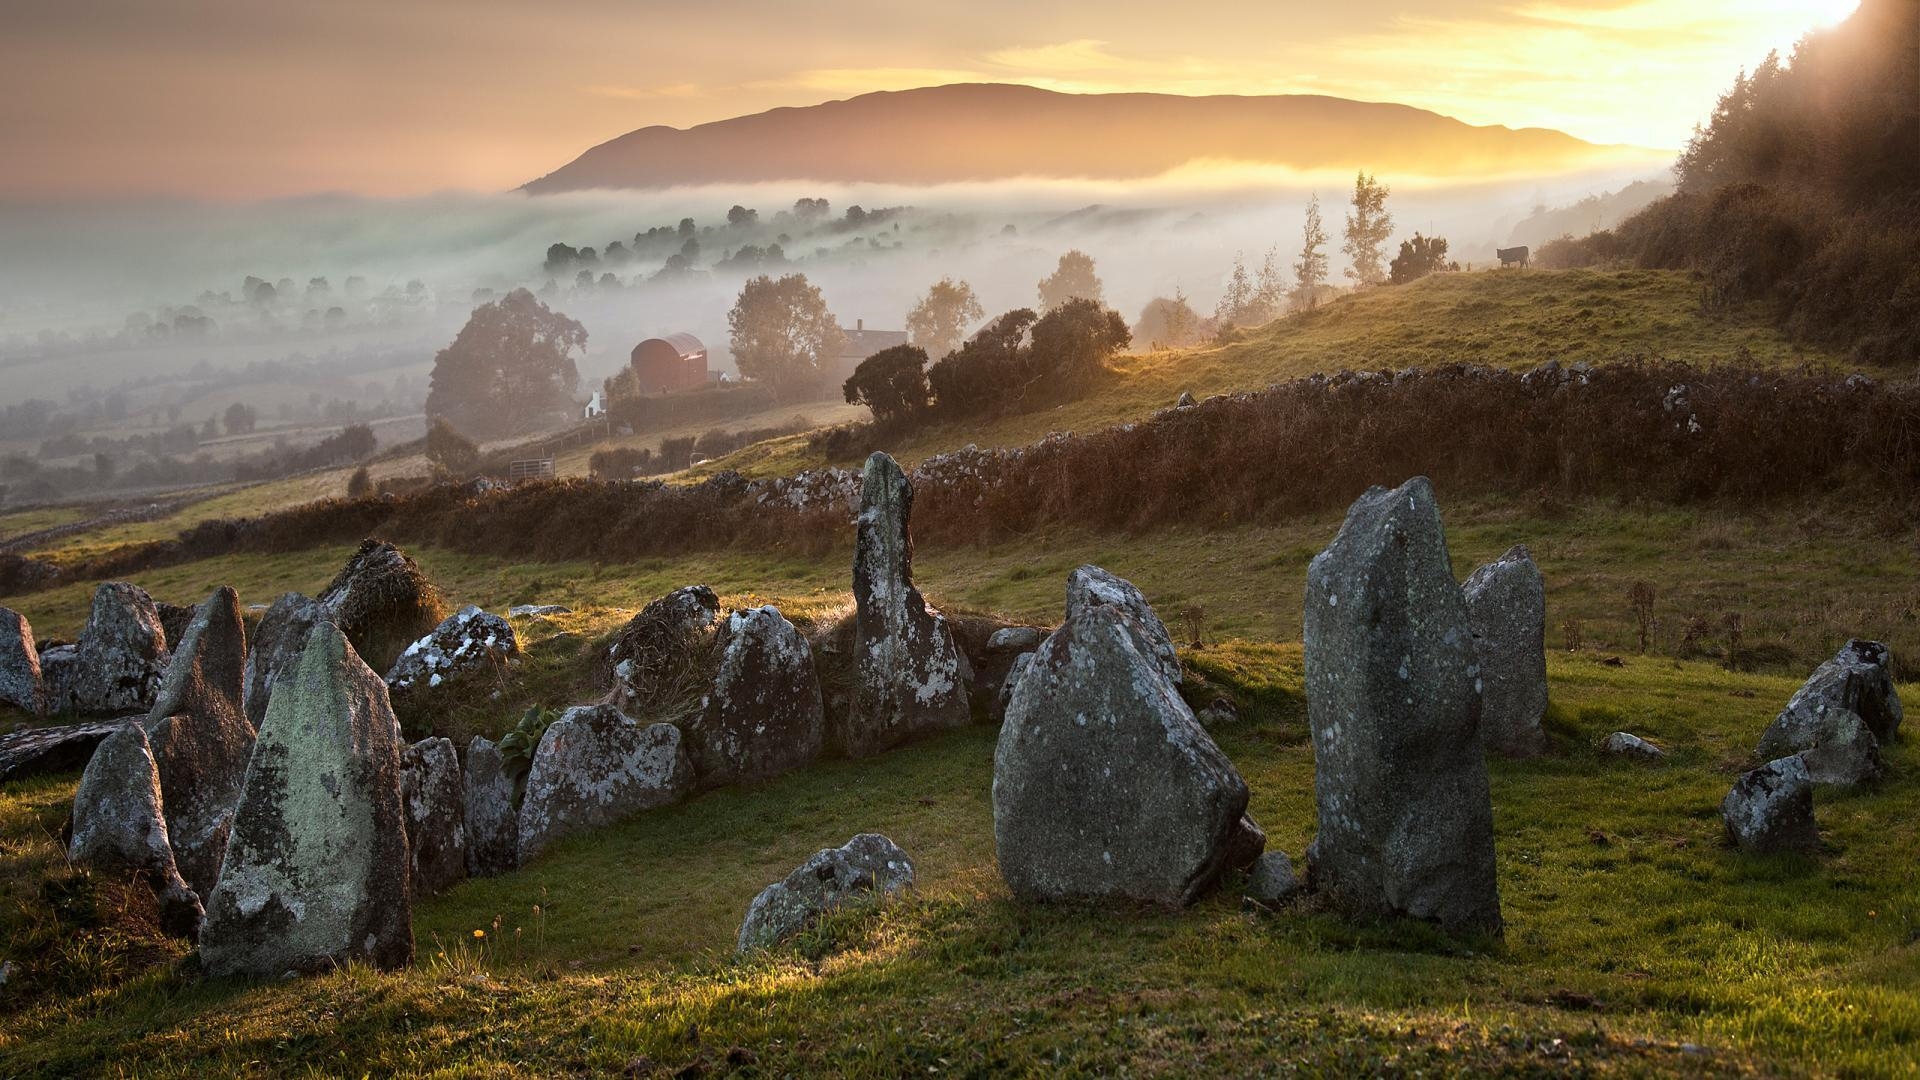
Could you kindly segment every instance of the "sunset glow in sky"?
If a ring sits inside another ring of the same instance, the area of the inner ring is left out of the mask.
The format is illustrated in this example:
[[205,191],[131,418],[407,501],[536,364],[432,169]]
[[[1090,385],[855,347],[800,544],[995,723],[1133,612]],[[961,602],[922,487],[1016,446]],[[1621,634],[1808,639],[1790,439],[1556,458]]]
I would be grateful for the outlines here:
[[386,196],[447,189],[503,190],[557,167],[591,145],[647,124],[684,126],[783,105],[803,105],[864,92],[963,81],[1019,82],[1071,92],[1156,91],[1186,94],[1316,93],[1421,106],[1477,124],[1553,127],[1594,142],[1677,148],[1738,70],[1851,12],[1858,0],[1205,0],[1180,4],[1134,0],[1071,0],[1047,4],[991,0],[933,6],[875,0],[809,5],[728,0],[665,4],[646,0],[341,0],[315,5],[235,0],[11,0],[0,33],[0,199],[152,194],[241,199],[335,190]]

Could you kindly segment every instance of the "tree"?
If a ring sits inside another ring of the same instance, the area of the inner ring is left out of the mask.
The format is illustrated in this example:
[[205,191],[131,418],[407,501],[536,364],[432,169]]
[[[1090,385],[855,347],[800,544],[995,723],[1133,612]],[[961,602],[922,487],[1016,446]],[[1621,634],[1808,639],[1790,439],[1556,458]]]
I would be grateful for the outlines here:
[[1357,175],[1351,203],[1353,210],[1346,215],[1345,243],[1342,249],[1352,263],[1346,275],[1362,285],[1372,285],[1384,280],[1383,248],[1392,231],[1394,221],[1384,207],[1391,190],[1362,170]]
[[1447,241],[1443,238],[1422,236],[1417,230],[1412,239],[1402,242],[1398,254],[1391,262],[1390,279],[1393,284],[1404,284],[1445,268],[1446,264]]
[[348,498],[360,498],[370,495],[374,492],[374,485],[367,467],[361,466],[352,473],[348,482],[346,494]]
[[1024,342],[1038,315],[1031,309],[1021,308],[1002,314],[966,341],[959,349],[929,367],[928,378],[937,408],[948,415],[961,416],[981,412],[1013,397],[1027,382],[1027,352]]
[[445,415],[468,429],[493,436],[522,432],[546,413],[569,408],[579,379],[573,353],[586,348],[587,332],[579,322],[554,311],[524,289],[515,289],[500,300],[477,307],[451,344],[436,355],[424,411],[431,415]]
[[817,378],[827,361],[838,353],[844,338],[819,289],[802,274],[791,274],[775,279],[765,274],[747,281],[728,315],[730,347],[742,375],[769,383],[778,397]]
[[727,214],[728,225],[736,228],[750,226],[758,222],[758,211],[736,204],[730,208]]
[[877,422],[885,425],[908,419],[926,410],[931,405],[931,394],[926,372],[928,354],[924,349],[911,345],[900,345],[883,350],[863,360],[843,385],[844,398],[848,404],[868,406]]
[[1062,255],[1054,273],[1039,283],[1038,294],[1043,308],[1054,308],[1074,299],[1086,299],[1098,303],[1103,297],[1102,283],[1096,274],[1094,259],[1076,249]]
[[457,476],[463,476],[470,472],[477,463],[480,455],[479,447],[474,441],[464,435],[443,416],[434,416],[426,437],[426,457],[437,470]]
[[1065,302],[1037,320],[1031,328],[1031,353],[1037,381],[1057,390],[1081,389],[1104,365],[1107,360],[1131,343],[1131,334],[1122,316],[1091,298],[1077,297]]
[[234,402],[224,413],[223,422],[226,432],[230,435],[249,433],[254,430],[257,422],[257,413],[255,409],[241,402]]
[[1307,207],[1299,261],[1293,264],[1295,283],[1293,294],[1293,304],[1296,310],[1310,310],[1317,306],[1321,286],[1328,276],[1328,257],[1324,250],[1329,238],[1324,228],[1316,193],[1311,197]]
[[1155,347],[1179,347],[1194,344],[1199,338],[1200,319],[1182,290],[1177,288],[1172,298],[1158,297],[1148,302],[1132,330],[1133,340],[1146,342]]
[[959,347],[968,326],[984,317],[984,311],[969,283],[944,277],[935,283],[907,314],[906,323],[910,342],[922,348],[929,356],[942,357]]
[[1236,252],[1234,265],[1225,289],[1215,311],[1215,320],[1221,331],[1244,324],[1245,313],[1251,308],[1254,292],[1252,281],[1247,272],[1242,255]]

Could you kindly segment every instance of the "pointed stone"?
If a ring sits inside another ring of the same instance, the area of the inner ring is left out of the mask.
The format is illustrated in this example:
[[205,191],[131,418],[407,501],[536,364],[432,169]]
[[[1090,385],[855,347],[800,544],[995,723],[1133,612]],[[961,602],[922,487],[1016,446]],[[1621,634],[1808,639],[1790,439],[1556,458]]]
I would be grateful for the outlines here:
[[1462,587],[1479,666],[1483,704],[1481,728],[1487,748],[1511,757],[1533,757],[1545,751],[1547,743],[1542,724],[1548,700],[1544,637],[1546,618],[1543,577],[1526,546],[1515,545],[1498,560],[1476,570]]
[[443,597],[412,558],[390,542],[367,539],[317,599],[365,662],[377,670],[388,670],[407,646],[434,631],[445,615]]
[[412,871],[412,891],[415,898],[438,894],[467,876],[467,861],[464,793],[460,766],[452,742],[445,738],[428,738],[405,747],[401,760],[401,790],[407,818],[407,830]]
[[1085,565],[1073,570],[1068,578],[1065,614],[1069,618],[1097,606],[1114,606],[1131,616],[1143,629],[1142,649],[1153,656],[1170,682],[1176,685],[1183,683],[1183,674],[1171,634],[1138,588],[1128,581],[1097,566]]
[[237,593],[224,585],[198,606],[173,657],[146,724],[165,799],[168,827],[181,873],[202,897],[212,892],[256,737],[243,711],[246,639]]
[[1249,790],[1230,762],[1197,722],[1154,654],[1143,647],[1148,631],[1120,606],[1094,605],[1071,617],[1034,652],[1013,693],[996,747],[992,796],[999,871],[1016,897],[1035,900],[1114,899],[1183,907],[1213,887],[1223,872],[1248,866],[1259,854],[1265,840],[1244,816]]
[[965,726],[971,719],[966,692],[967,672],[944,616],[928,605],[913,583],[910,520],[913,495],[911,483],[891,456],[877,452],[866,461],[856,539],[854,591],[857,606],[855,648],[856,682],[851,709],[834,734],[837,747],[850,756],[859,757],[883,751],[917,734]]
[[574,706],[547,727],[535,752],[527,778],[519,818],[519,856],[523,865],[537,857],[549,844],[563,837],[616,823],[642,811],[676,803],[691,791],[695,777],[678,728],[668,723],[639,724],[610,705]]
[[801,632],[772,605],[730,613],[717,634],[718,670],[698,716],[685,731],[689,755],[701,785],[709,787],[770,778],[812,762],[820,756],[824,739],[823,700],[810,646]]
[[467,839],[466,850],[468,874],[474,877],[495,876],[511,872],[518,867],[518,814],[514,804],[514,780],[505,773],[503,757],[495,742],[476,735],[468,745],[464,773],[464,816]]
[[325,970],[355,959],[388,969],[404,966],[412,959],[410,863],[400,782],[400,736],[383,681],[356,656],[343,634],[329,624],[314,627],[296,661],[278,681],[249,766],[219,881],[208,901],[201,941],[202,962],[209,974],[278,977],[284,972]]
[[1308,884],[1340,910],[1359,917],[1402,916],[1435,921],[1450,931],[1499,933],[1502,926],[1496,878],[1490,792],[1479,725],[1480,710],[1475,653],[1462,591],[1451,573],[1446,541],[1430,484],[1420,476],[1392,491],[1374,487],[1352,505],[1337,537],[1309,566],[1304,613],[1305,688],[1315,755],[1315,786],[1319,831],[1308,852]]
[[138,873],[159,899],[162,930],[172,935],[191,938],[197,934],[203,912],[200,899],[178,872],[165,818],[159,776],[144,728],[137,722],[127,722],[101,742],[82,775],[74,800],[69,858],[75,863],[104,871]]
[[47,704],[39,657],[31,625],[25,617],[8,608],[0,607],[0,705],[11,706],[37,718],[45,716]]
[[49,694],[49,708],[89,715],[123,715],[150,710],[170,659],[167,641],[154,603],[145,591],[126,582],[106,582],[96,588],[90,613],[60,687],[59,701]]

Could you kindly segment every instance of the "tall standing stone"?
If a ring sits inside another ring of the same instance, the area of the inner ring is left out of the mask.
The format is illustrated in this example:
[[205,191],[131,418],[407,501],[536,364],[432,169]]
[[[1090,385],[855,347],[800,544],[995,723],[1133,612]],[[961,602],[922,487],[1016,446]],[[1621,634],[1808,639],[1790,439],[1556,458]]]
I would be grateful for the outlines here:
[[256,737],[253,725],[245,718],[243,702],[246,637],[237,593],[224,585],[198,606],[175,652],[146,724],[165,799],[168,827],[182,875],[200,896],[212,892]]
[[693,789],[693,771],[678,728],[669,723],[638,724],[611,705],[573,706],[547,727],[536,750],[527,778],[519,816],[518,847],[522,864],[535,858],[554,840],[586,830],[613,824],[639,812],[678,802]]
[[435,895],[467,876],[465,798],[459,761],[452,742],[443,737],[425,739],[404,748],[401,758],[401,792],[406,811],[408,840],[412,870],[412,890],[415,897]]
[[203,964],[212,975],[243,974],[276,977],[287,971],[316,971],[357,960],[388,969],[406,965],[412,958],[410,863],[400,783],[400,734],[383,681],[354,653],[343,634],[329,624],[314,627],[292,668],[284,672],[270,703],[249,767],[219,881],[208,901],[200,944]]
[[718,668],[699,714],[685,731],[689,754],[700,783],[708,787],[770,778],[812,762],[821,754],[824,736],[823,698],[810,646],[799,630],[772,605],[730,613],[717,634]]
[[159,777],[145,731],[138,723],[126,723],[101,742],[83,773],[74,798],[69,858],[76,864],[107,871],[133,872],[141,876],[159,899],[162,930],[178,937],[195,937],[203,913],[200,899],[179,873],[169,837]]
[[305,642],[316,625],[331,622],[331,617],[325,608],[316,601],[296,592],[288,592],[276,599],[258,623],[245,664],[244,699],[247,720],[257,729],[263,722],[274,687],[282,672],[291,668]]
[[38,652],[31,625],[25,617],[8,608],[0,607],[0,704],[11,706],[36,717],[45,716],[47,703]]
[[505,771],[503,756],[494,741],[476,735],[468,744],[464,769],[464,817],[467,840],[466,851],[468,875],[475,877],[495,876],[513,871],[518,865],[518,817],[514,802],[514,780]]
[[918,733],[964,726],[971,720],[962,658],[943,615],[929,607],[913,583],[910,524],[913,490],[907,477],[890,455],[875,452],[865,465],[853,576],[857,608],[855,647],[856,682],[851,710],[836,733],[836,744],[848,755],[858,757],[880,752]]
[[49,708],[94,715],[125,715],[150,709],[169,663],[168,644],[155,605],[146,591],[126,582],[106,582],[96,588],[89,617],[81,633],[67,675],[60,680],[60,700],[49,699]]
[[1032,656],[1011,697],[996,748],[992,794],[997,855],[1001,874],[1016,897],[1039,900],[1124,899],[1176,907],[1188,904],[1216,883],[1223,870],[1244,868],[1259,855],[1265,839],[1244,817],[1249,790],[1164,674],[1160,658],[1144,646],[1146,628],[1119,606],[1095,605],[1069,618]]
[[1452,574],[1444,533],[1429,481],[1418,476],[1393,491],[1373,487],[1353,504],[1336,539],[1309,565],[1304,614],[1305,684],[1314,749],[1319,831],[1308,852],[1309,885],[1345,912],[1363,916],[1406,916],[1438,922],[1450,931],[1499,932],[1502,925],[1496,879],[1490,793],[1479,724],[1476,660],[1463,594]]
[[1547,749],[1542,723],[1548,702],[1545,650],[1545,602],[1543,577],[1526,546],[1516,544],[1499,559],[1476,570],[1462,587],[1479,667],[1483,703],[1481,729],[1486,746],[1510,757],[1532,757]]
[[1143,630],[1142,645],[1155,659],[1170,682],[1179,685],[1183,680],[1183,674],[1171,634],[1138,587],[1098,566],[1084,565],[1071,572],[1068,579],[1065,613],[1067,619],[1097,606],[1113,606],[1132,616]]

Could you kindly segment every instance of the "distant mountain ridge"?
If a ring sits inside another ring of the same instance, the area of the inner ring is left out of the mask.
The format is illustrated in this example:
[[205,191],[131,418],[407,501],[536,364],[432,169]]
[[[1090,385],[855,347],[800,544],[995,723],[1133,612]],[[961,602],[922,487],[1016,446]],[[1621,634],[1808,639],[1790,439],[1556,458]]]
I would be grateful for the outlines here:
[[686,128],[648,126],[605,142],[520,189],[537,194],[604,188],[663,188],[682,185],[796,180],[914,185],[1017,179],[1144,180],[1198,162],[1216,161],[1307,170],[1366,168],[1378,174],[1465,177],[1570,169],[1614,161],[1633,148],[1599,146],[1552,129],[1478,126],[1410,106],[1310,95],[1192,97],[1153,93],[1069,94],[1014,84],[956,84],[864,95],[805,107],[786,107]]

